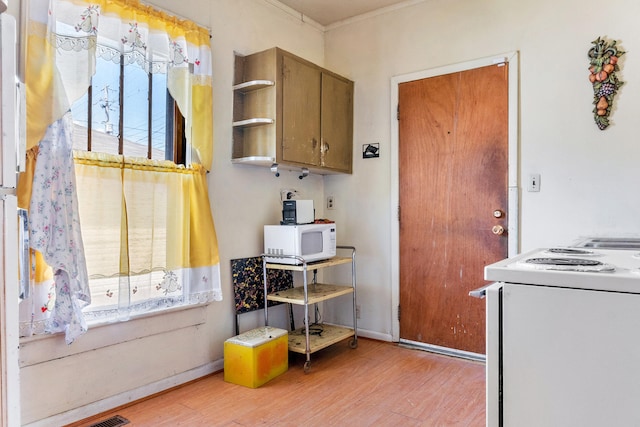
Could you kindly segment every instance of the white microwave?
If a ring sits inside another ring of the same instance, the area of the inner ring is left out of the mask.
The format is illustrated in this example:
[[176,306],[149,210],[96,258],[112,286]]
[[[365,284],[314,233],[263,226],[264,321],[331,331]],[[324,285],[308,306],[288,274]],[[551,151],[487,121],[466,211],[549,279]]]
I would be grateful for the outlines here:
[[308,262],[312,262],[331,258],[336,256],[336,223],[323,223],[321,224],[291,225],[264,225],[264,252],[267,256],[265,257],[267,262],[293,265],[302,264],[301,258]]

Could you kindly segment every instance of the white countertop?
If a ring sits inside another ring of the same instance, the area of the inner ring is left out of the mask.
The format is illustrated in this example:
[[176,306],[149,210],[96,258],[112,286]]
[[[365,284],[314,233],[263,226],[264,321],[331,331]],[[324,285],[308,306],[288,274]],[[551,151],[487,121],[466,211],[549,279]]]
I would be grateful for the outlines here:
[[[583,255],[563,255],[547,253],[547,248],[540,248],[514,257],[503,260],[485,267],[485,279],[491,281],[572,288],[631,293],[640,294],[640,252],[633,250],[612,250],[590,249],[593,254]],[[615,266],[615,271],[609,272],[583,272],[548,270],[523,263],[526,259],[539,257],[591,259]]]

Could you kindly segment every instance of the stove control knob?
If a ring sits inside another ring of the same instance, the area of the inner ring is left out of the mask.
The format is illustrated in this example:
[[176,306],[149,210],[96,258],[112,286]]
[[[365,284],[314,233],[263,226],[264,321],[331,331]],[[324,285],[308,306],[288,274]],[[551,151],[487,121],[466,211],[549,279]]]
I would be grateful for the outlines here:
[[499,218],[503,217],[504,213],[500,210],[498,209],[499,210],[494,210],[493,215],[495,218]]
[[505,231],[504,227],[500,225],[494,225],[492,229],[492,233],[496,235],[502,235]]

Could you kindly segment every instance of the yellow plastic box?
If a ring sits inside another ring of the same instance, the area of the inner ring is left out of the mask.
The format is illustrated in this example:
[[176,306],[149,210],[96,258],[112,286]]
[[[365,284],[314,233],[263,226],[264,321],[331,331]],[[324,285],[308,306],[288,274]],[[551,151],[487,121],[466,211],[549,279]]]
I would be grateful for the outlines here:
[[288,334],[286,330],[270,327],[260,327],[228,339],[224,342],[224,381],[252,388],[257,388],[288,370]]

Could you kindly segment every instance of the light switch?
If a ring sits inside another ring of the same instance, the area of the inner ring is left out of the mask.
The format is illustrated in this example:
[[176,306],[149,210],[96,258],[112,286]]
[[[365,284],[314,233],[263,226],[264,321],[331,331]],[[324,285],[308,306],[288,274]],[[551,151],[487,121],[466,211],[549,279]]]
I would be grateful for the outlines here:
[[541,177],[540,174],[530,174],[529,176],[528,187],[528,191],[531,192],[539,192],[540,190],[540,181]]

